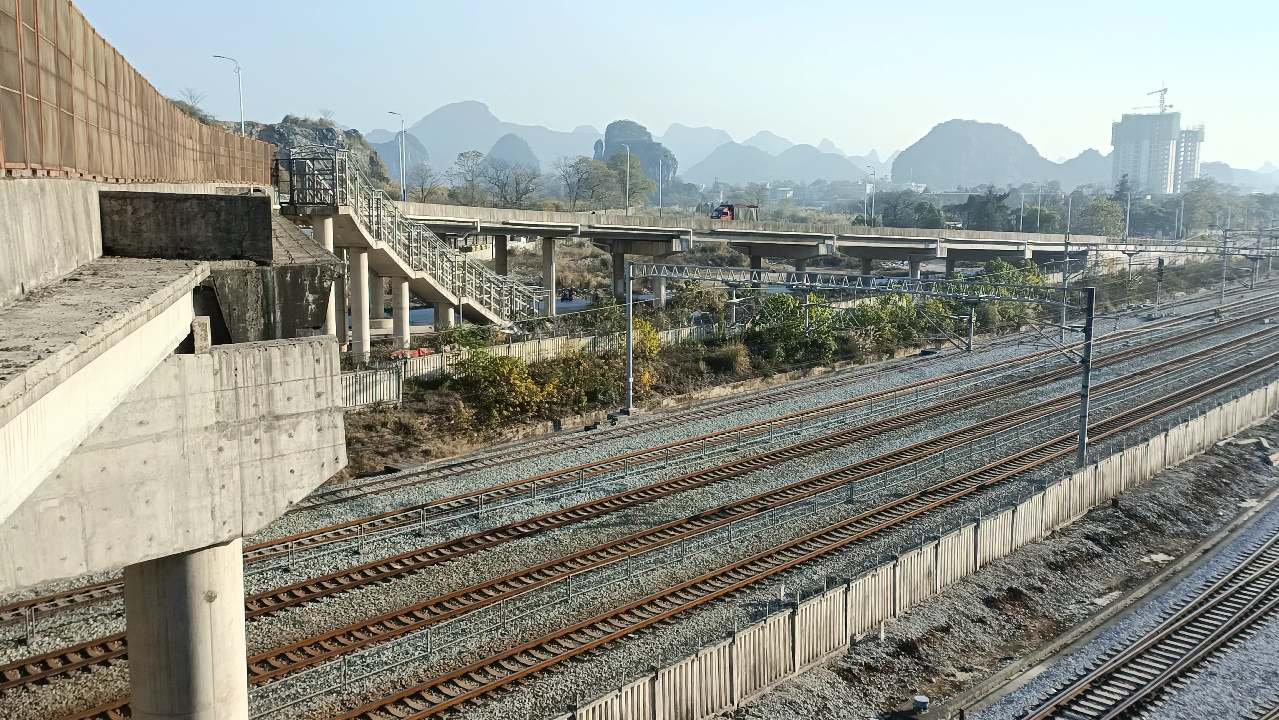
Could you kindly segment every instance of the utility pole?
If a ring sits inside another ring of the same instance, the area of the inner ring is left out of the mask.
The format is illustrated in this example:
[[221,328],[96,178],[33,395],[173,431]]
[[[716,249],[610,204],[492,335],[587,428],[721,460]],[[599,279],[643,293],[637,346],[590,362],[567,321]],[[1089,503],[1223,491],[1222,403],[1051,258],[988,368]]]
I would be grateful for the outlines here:
[[404,118],[400,113],[393,111],[388,111],[388,113],[397,116],[400,120],[401,128],[398,139],[398,150],[401,192],[401,202],[407,202],[407,197],[405,180],[406,151]]
[[1164,268],[1165,264],[1164,258],[1159,258],[1156,272],[1157,274],[1156,292],[1154,310],[1155,317],[1158,318],[1159,310],[1159,306],[1162,283],[1164,279],[1165,272]]
[[662,217],[663,213],[663,200],[662,196],[663,184],[663,179],[664,175],[663,168],[664,155],[659,155],[658,189],[659,195],[659,217]]
[[634,405],[633,400],[633,384],[634,380],[633,359],[633,292],[632,288],[633,270],[633,261],[628,260],[625,267],[626,287],[625,297],[626,301],[626,353],[627,357],[626,370],[627,378],[626,382],[627,386],[626,412],[628,416],[632,413]]
[[[973,303],[969,303],[968,311],[968,332],[966,352],[972,353],[973,343],[975,319],[975,306]],[[1064,307],[1064,299],[1063,301],[1063,309]]]
[[217,55],[212,56],[221,59],[226,59],[232,61],[234,65],[234,71],[237,76],[237,84],[239,96],[240,113],[241,117],[240,124],[241,136],[245,135],[245,119],[242,88],[242,79],[241,68],[238,62],[233,58],[227,56]]
[[1037,210],[1036,225],[1036,231],[1037,233],[1041,232],[1042,197],[1042,185],[1038,189],[1037,201],[1036,212]]
[[872,180],[870,196],[869,223],[870,227],[874,227],[875,199],[877,179],[876,171],[872,166],[868,166],[871,171]]
[[1067,226],[1064,241],[1064,248],[1062,272],[1062,291],[1061,318],[1059,340],[1061,345],[1065,346],[1066,320],[1066,300],[1068,288],[1069,262],[1069,246],[1071,234],[1071,223],[1073,200],[1073,194],[1068,197],[1068,205]]
[[1221,275],[1220,298],[1219,304],[1224,305],[1226,301],[1227,263],[1228,238],[1229,228],[1223,229]]
[[1093,348],[1093,333],[1095,288],[1088,287],[1084,288],[1085,302],[1084,346],[1081,364],[1082,378],[1081,385],[1077,461],[1077,468],[1084,468],[1087,463],[1087,448],[1090,380]]
[[1023,232],[1024,218],[1024,200],[1025,196],[1024,191],[1019,191],[1019,212],[1018,233]]
[[1130,233],[1131,205],[1131,191],[1128,191],[1127,196],[1127,204],[1124,231],[1124,240],[1127,244]]
[[[629,180],[630,178],[630,161],[631,153],[628,145],[622,143],[623,147],[625,148],[627,153],[626,166],[625,191],[626,195],[625,200],[625,215],[629,217],[630,211]],[[628,410],[629,408],[629,400],[628,402]]]

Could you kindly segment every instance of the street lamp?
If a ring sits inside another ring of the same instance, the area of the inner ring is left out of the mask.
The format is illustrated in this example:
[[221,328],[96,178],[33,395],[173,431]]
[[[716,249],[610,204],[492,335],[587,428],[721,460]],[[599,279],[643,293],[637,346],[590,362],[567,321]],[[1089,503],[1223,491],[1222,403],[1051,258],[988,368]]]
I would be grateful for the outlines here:
[[244,109],[242,87],[242,78],[240,65],[235,59],[227,56],[217,55],[212,56],[219,59],[226,59],[234,63],[234,71],[237,76],[237,84],[238,88],[241,120],[240,122],[241,128],[241,134],[245,135],[245,126]]
[[662,217],[663,211],[662,193],[663,181],[663,167],[664,155],[659,155],[658,189],[659,193],[659,217]]
[[393,111],[388,111],[388,113],[399,117],[401,128],[398,139],[398,146],[401,194],[401,201],[406,203],[407,197],[405,179],[406,151],[404,117],[400,113]]
[[876,190],[877,176],[876,171],[873,166],[867,166],[871,173],[872,179],[870,191],[869,227],[874,227],[875,196]]
[[630,166],[630,160],[631,154],[629,146],[623,143],[623,147],[625,148],[627,153],[625,186],[625,215],[629,217],[630,205],[629,188]]

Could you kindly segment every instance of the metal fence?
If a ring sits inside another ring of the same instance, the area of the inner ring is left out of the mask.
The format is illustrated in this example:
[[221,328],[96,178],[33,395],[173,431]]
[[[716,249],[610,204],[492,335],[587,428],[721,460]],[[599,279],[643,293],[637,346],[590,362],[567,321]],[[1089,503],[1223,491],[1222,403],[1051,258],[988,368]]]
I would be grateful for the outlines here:
[[110,181],[140,181],[269,183],[273,145],[212,128],[185,115],[158,91],[89,25],[79,10],[67,0],[0,0],[0,157],[3,174],[81,176]]

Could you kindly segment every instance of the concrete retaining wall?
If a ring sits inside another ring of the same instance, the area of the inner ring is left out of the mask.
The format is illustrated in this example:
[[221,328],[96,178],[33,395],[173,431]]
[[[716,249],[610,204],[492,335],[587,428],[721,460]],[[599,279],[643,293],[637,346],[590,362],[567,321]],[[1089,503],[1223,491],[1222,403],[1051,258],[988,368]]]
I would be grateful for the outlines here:
[[1279,380],[1192,419],[1085,468],[1018,503],[951,532],[838,587],[775,614],[717,644],[660,669],[556,720],[699,720],[732,710],[879,628],[953,582],[1080,517],[1087,510],[1185,460],[1279,411]]
[[99,184],[82,180],[45,178],[36,179],[0,178],[0,304],[4,304],[36,288],[64,275],[102,255],[98,199]]

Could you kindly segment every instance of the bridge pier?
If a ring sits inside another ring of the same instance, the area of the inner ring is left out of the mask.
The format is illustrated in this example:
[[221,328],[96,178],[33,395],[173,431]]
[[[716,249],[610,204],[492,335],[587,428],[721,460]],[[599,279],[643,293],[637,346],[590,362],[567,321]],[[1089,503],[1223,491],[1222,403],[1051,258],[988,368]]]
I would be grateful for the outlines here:
[[[312,219],[314,239],[330,253],[334,252],[333,216],[318,216]],[[337,335],[336,283],[330,289],[329,297],[326,314],[322,328],[322,334]]]
[[495,272],[499,275],[504,276],[508,275],[508,255],[509,249],[508,247],[509,235],[493,235],[494,258],[494,264]]
[[242,540],[237,538],[226,543],[129,565],[124,568],[126,621],[128,629],[131,702],[132,717],[141,720],[248,720],[248,697],[244,665],[246,654]]
[[352,335],[349,352],[355,362],[367,362],[370,356],[370,296],[368,258],[367,251],[353,248],[348,251],[351,259],[350,267]]
[[624,302],[626,295],[627,284],[626,273],[626,257],[625,253],[614,252],[610,254],[612,267],[612,286],[615,297]]
[[954,258],[948,256],[945,259],[945,273],[948,278],[956,272],[956,262]]
[[392,281],[393,309],[393,334],[395,347],[401,349],[408,348],[410,344],[410,325],[409,321],[410,305],[410,297],[408,279],[403,277],[393,277]]
[[909,266],[909,277],[917,280],[920,276],[920,268],[921,260],[912,257],[908,260]]
[[336,335],[338,340],[340,353],[346,351],[350,342],[349,321],[349,290],[347,286],[347,250],[343,248],[336,248],[336,255],[343,264],[342,271],[334,281],[334,297],[336,308],[335,316],[336,326]]
[[799,272],[806,272],[807,268],[807,259],[795,259],[793,262],[794,271]]
[[455,309],[452,304],[445,302],[433,302],[434,312],[434,328],[437,333],[455,326]]
[[873,272],[873,259],[869,257],[861,257],[861,275],[871,275]]
[[541,244],[543,279],[543,285],[547,291],[547,297],[543,311],[545,316],[552,317],[557,314],[558,291],[556,277],[556,252],[555,237],[541,237]]

